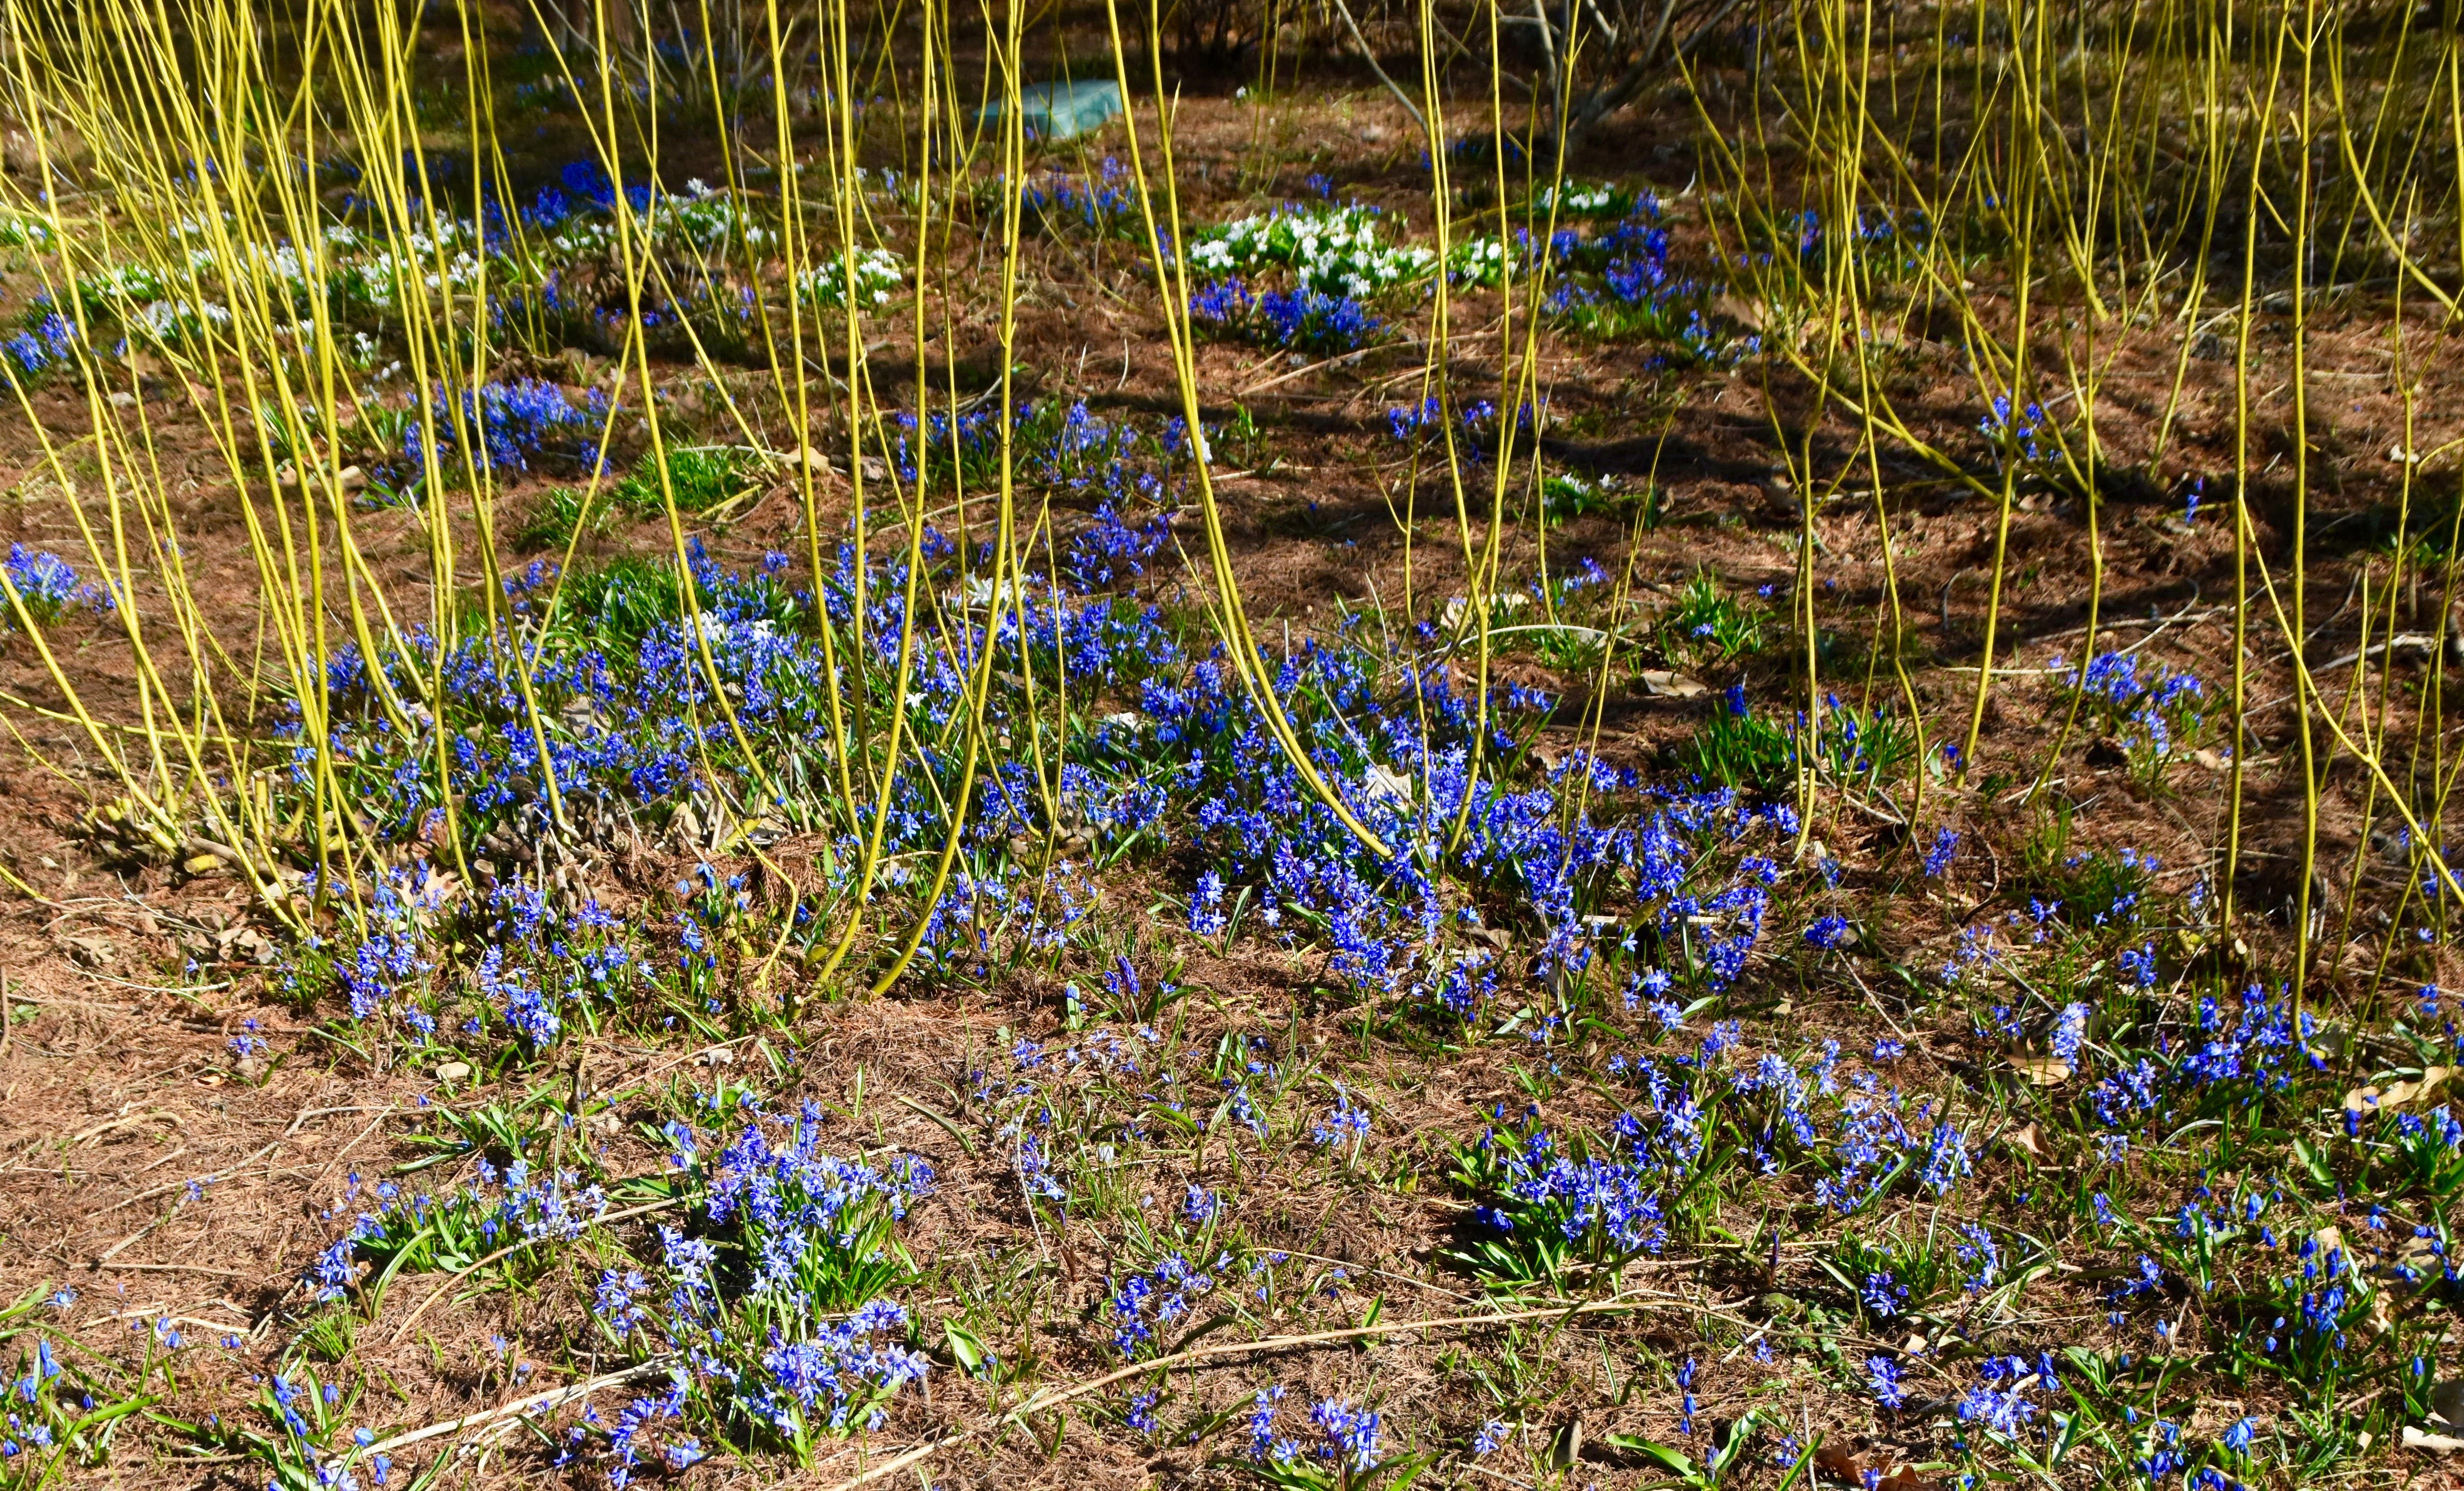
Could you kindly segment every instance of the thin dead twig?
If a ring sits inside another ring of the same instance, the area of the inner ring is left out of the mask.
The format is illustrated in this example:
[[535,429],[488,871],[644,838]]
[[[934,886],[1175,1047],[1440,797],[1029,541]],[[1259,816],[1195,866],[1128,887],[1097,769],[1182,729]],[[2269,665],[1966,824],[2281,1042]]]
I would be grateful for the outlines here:
[[1429,133],[1425,118],[1404,92],[1385,71],[1366,39],[1344,0],[1334,0],[1334,6],[1346,28],[1371,69],[1411,117],[1425,140]]
[[672,1356],[659,1356],[625,1369],[561,1388],[535,1392],[512,1400],[494,1409],[402,1433],[366,1446],[362,1452],[363,1459],[388,1453],[445,1435],[557,1408],[609,1387],[622,1385],[671,1370],[677,1363]]
[[252,1279],[259,1276],[236,1270],[194,1264],[141,1262],[113,1262],[100,1265],[107,1271],[139,1271],[193,1274],[237,1279]]
[[1567,1322],[1583,1315],[1629,1313],[1654,1309],[1671,1309],[1698,1313],[1701,1307],[1680,1299],[1637,1299],[1623,1294],[1604,1300],[1516,1311],[1495,1311],[1417,1321],[1397,1321],[1333,1330],[1199,1346],[1121,1369],[1068,1388],[1040,1391],[1004,1414],[972,1428],[951,1432],[875,1465],[840,1483],[831,1491],[849,1491],[931,1458],[941,1451],[1023,1421],[1027,1416],[1087,1396],[1123,1380],[1214,1357],[1298,1349],[1348,1341],[1427,1330],[1469,1328],[1552,1318]]

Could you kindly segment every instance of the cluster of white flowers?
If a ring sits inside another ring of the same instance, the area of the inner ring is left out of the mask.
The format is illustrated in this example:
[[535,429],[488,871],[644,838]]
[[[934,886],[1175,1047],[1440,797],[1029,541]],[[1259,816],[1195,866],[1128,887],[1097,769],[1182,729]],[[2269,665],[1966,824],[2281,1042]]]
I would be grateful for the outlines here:
[[51,229],[42,222],[10,215],[0,215],[0,246],[41,251],[49,247],[53,239]]
[[163,278],[148,266],[130,264],[108,266],[80,278],[77,283],[78,296],[89,305],[141,303],[161,299],[167,293]]
[[[297,246],[286,243],[269,249],[262,244],[252,242],[245,245],[245,256],[262,278],[278,282],[295,293],[304,293],[310,285],[313,265],[305,262]],[[201,276],[209,274],[215,263],[213,256],[191,254],[191,268]]]
[[[515,281],[524,272],[490,244],[482,225],[469,218],[433,215],[385,248],[384,237],[341,222],[323,225],[319,243],[239,244],[248,278],[302,297],[320,281],[335,298],[382,313],[397,309],[406,291],[469,291],[486,278]],[[207,241],[213,224],[192,217],[172,224],[174,245],[168,264],[128,263],[102,266],[77,280],[77,295],[92,311],[119,316],[140,342],[176,343],[231,321],[227,307],[209,300],[189,301],[178,278],[181,264],[204,285],[222,284],[226,266]],[[661,195],[638,222],[651,251],[728,252],[739,238],[756,251],[777,252],[777,229],[759,225],[741,201],[696,179],[673,195]],[[540,257],[550,265],[610,260],[619,245],[615,220],[596,212],[574,214],[546,238]],[[872,247],[854,255],[854,290],[860,303],[885,305],[907,278],[893,253]],[[847,303],[844,260],[832,254],[801,278],[798,284],[808,303],[832,307]],[[53,239],[39,221],[0,214],[0,246],[44,247]],[[359,365],[374,365],[373,343],[354,348]],[[303,345],[314,338],[303,326],[287,334]]]
[[396,285],[389,256],[380,256],[374,259],[349,259],[337,264],[329,281],[333,293],[340,298],[381,311],[390,311],[396,306]]
[[740,642],[750,647],[773,642],[778,634],[775,623],[766,617],[731,621],[704,612],[698,612],[695,621],[702,637],[715,654]]
[[399,371],[402,366],[398,360],[380,369],[377,362],[383,351],[382,344],[363,330],[352,330],[344,353],[352,367],[372,373],[380,382]]
[[[391,310],[397,303],[397,287],[403,284],[425,285],[429,290],[465,289],[477,285],[486,267],[482,257],[491,254],[479,225],[467,218],[432,218],[426,228],[403,235],[404,253],[381,252],[358,258],[343,252],[361,246],[362,238],[350,229],[336,224],[323,231],[330,254],[326,281],[335,294],[380,310]],[[287,245],[276,255],[291,256],[296,252]]]
[[190,304],[157,299],[127,317],[128,328],[134,338],[166,345],[189,341],[201,333],[207,324],[226,327],[231,320],[227,308],[210,300]]
[[550,263],[570,263],[612,256],[617,245],[616,230],[612,222],[604,218],[576,216],[566,220],[545,239],[541,255]]
[[1544,187],[1534,193],[1531,204],[1534,213],[1546,213],[1551,211],[1564,217],[1607,217],[1622,215],[1631,205],[1630,196],[1611,184],[1589,184],[1567,182],[1561,191]]
[[1473,286],[1495,286],[1503,281],[1506,259],[1504,240],[1494,235],[1476,234],[1457,242],[1449,252],[1448,270],[1450,279],[1456,283]]
[[[658,196],[637,221],[637,243],[646,243],[651,252],[718,254],[729,252],[739,238],[754,251],[775,250],[780,240],[776,230],[758,221],[738,199],[697,179],[689,181],[681,193]],[[542,240],[542,257],[553,264],[610,259],[617,254],[618,231],[613,218],[595,212],[574,214],[561,223]]]
[[1006,612],[1015,615],[1023,612],[1034,600],[1021,576],[1011,575],[1006,585],[998,586],[989,575],[975,574],[965,577],[959,587],[941,592],[941,606],[953,612],[985,612],[998,598]]
[[[853,278],[857,300],[876,305],[887,304],[892,293],[906,283],[902,262],[893,253],[878,248],[858,249],[853,256]],[[838,307],[848,303],[845,277],[846,259],[834,255],[825,258],[800,278],[797,285],[805,303],[823,307]]]
[[[231,317],[226,305],[208,300],[190,301],[180,293],[187,288],[148,264],[117,264],[102,267],[77,278],[77,296],[91,310],[118,315],[123,320],[132,338],[141,343],[169,345],[192,341],[209,326],[229,326]],[[189,271],[200,276],[208,275],[215,261],[210,254],[192,248],[187,255]],[[192,235],[198,231],[192,224],[182,224],[184,234]]]
[[1424,277],[1434,265],[1435,254],[1423,247],[1378,242],[1378,211],[1366,206],[1351,205],[1287,211],[1265,216],[1252,216],[1202,231],[1189,248],[1192,268],[1210,276],[1244,274],[1271,265],[1289,268],[1303,289],[1361,300]]
[[431,291],[470,289],[479,282],[485,267],[480,257],[467,249],[455,250],[440,268],[431,254],[423,252],[398,257],[390,253],[379,254],[364,261],[341,265],[336,278],[339,284],[361,293],[370,304],[383,308],[392,306],[395,285],[406,281],[425,286]]
[[431,290],[441,289],[447,282],[458,289],[477,284],[484,267],[478,257],[467,251],[456,252],[443,267],[442,279],[437,272],[430,270],[423,276],[424,283]]
[[[1441,624],[1450,632],[1461,628],[1475,613],[1469,600],[1462,595],[1447,598],[1441,610]],[[1510,613],[1528,608],[1532,602],[1530,595],[1521,590],[1502,590],[1490,593],[1489,605],[1493,620],[1499,613]]]
[[715,190],[697,178],[688,181],[682,194],[663,196],[653,203],[645,225],[647,235],[655,248],[687,247],[706,254],[728,249],[739,234],[747,245],[759,250],[777,242],[776,231],[760,225],[730,194]]

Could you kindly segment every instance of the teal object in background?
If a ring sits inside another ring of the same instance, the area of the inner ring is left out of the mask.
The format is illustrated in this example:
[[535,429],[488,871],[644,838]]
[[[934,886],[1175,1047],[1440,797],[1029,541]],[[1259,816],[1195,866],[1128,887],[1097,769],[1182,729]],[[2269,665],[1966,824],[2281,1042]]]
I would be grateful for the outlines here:
[[[1064,80],[1026,87],[1021,91],[1020,107],[1022,124],[1029,138],[1067,139],[1092,130],[1123,113],[1122,98],[1116,82],[1108,80]],[[1004,104],[998,101],[979,112],[979,122],[988,124],[1000,122]]]

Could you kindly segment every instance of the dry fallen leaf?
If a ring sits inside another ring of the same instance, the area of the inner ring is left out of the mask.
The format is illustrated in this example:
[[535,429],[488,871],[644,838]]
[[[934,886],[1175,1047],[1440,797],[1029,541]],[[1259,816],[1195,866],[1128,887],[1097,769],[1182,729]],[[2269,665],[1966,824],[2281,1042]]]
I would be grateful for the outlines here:
[[2035,1085],[2043,1086],[2057,1085],[2069,1079],[2074,1073],[2070,1063],[2055,1057],[2017,1055],[2011,1057],[2013,1069]]
[[1584,1426],[1581,1414],[1576,1414],[1558,1430],[1552,1437],[1548,1456],[1551,1467],[1560,1470],[1569,1470],[1579,1461],[1583,1445]]
[[2405,1447],[2438,1454],[2453,1454],[2464,1450],[2464,1438],[2429,1434],[2413,1426],[2407,1425],[2402,1432],[2402,1441]]
[[2374,1334],[2385,1335],[2392,1331],[2396,1324],[2393,1308],[2386,1290],[2373,1292],[2367,1323]]
[[[1814,1459],[1816,1474],[1860,1489],[1865,1487],[1869,1467],[1851,1452],[1834,1445],[1826,1445],[1818,1449]],[[1942,1491],[1942,1483],[1920,1477],[1912,1466],[1901,1462],[1884,1474],[1871,1467],[1878,1479],[1873,1482],[1874,1491]]]
[[1689,676],[1663,670],[1644,670],[1641,676],[1647,693],[1652,696],[1681,699],[1696,699],[1708,693],[1707,685]]
[[2383,1089],[2375,1086],[2364,1086],[2348,1091],[2343,1100],[2345,1109],[2358,1113],[2392,1108],[2429,1094],[2456,1069],[2443,1066],[2429,1066],[2418,1081],[2399,1080]]
[[1368,772],[1364,784],[1373,794],[1402,805],[1409,805],[1413,796],[1413,785],[1411,779],[1380,764],[1373,764]]
[[2032,1122],[2011,1132],[2007,1137],[2009,1143],[2027,1151],[2031,1154],[2041,1157],[2043,1153],[2040,1144],[2037,1125]]
[[1863,1467],[1854,1454],[1841,1446],[1826,1444],[1818,1449],[1815,1456],[1815,1469],[1818,1474],[1854,1485],[1860,1485]]
[[2450,1427],[2464,1428],[2464,1380],[2451,1379],[2439,1383],[2432,1389],[2431,1399],[2432,1415]]

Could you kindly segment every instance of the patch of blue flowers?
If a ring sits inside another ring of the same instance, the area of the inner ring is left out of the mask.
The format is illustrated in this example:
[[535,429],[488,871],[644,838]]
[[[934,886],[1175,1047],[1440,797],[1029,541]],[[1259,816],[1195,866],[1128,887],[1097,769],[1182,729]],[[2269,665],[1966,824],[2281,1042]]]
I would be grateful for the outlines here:
[[1081,175],[1055,167],[1024,188],[1023,195],[1026,207],[1054,228],[1071,227],[1106,235],[1133,232],[1140,219],[1138,196],[1129,171],[1115,157],[1107,155],[1094,170]]
[[[1720,287],[1671,271],[1671,235],[1661,222],[1659,202],[1645,192],[1623,218],[1588,237],[1564,230],[1553,236],[1548,252],[1558,267],[1547,309],[1561,321],[1602,337],[1639,336],[1659,345],[1655,365],[1670,367],[1727,367],[1756,353],[1760,346],[1759,334],[1738,332],[1728,322],[1713,320],[1707,311]],[[1536,248],[1527,243],[1522,252],[1536,259]]]
[[[1374,857],[1309,790],[1221,655],[1191,652],[1162,614],[1091,589],[1145,563],[1161,535],[1101,514],[1057,576],[995,608],[948,542],[928,534],[930,619],[917,634],[909,704],[928,742],[958,717],[988,648],[998,676],[1063,677],[1094,723],[1067,740],[1057,780],[1066,826],[1019,761],[1000,762],[968,790],[963,749],[920,747],[891,778],[885,844],[891,856],[938,842],[953,803],[966,802],[961,842],[995,851],[927,908],[926,968],[987,952],[988,905],[1020,899],[1043,907],[1004,935],[1045,936],[1060,906],[1000,851],[1065,827],[1100,855],[1138,843],[1199,856],[1212,905],[1240,904],[1247,926],[1330,946],[1333,978],[1364,994],[1460,1003],[1484,981],[1446,951],[1468,909],[1436,865],[1542,930],[1541,967],[1578,974],[1603,947],[1621,957],[1670,944],[1680,974],[1716,990],[1735,980],[1759,943],[1777,869],[1746,847],[1753,835],[1793,833],[1793,812],[1727,791],[1646,792],[1635,774],[1575,757],[1529,787],[1500,779],[1551,701],[1511,684],[1491,696],[1487,727],[1432,661],[1443,643],[1435,630],[1374,646],[1359,629],[1264,659],[1322,775],[1397,855]],[[365,812],[393,843],[432,843],[445,825],[440,790],[454,794],[456,828],[500,881],[526,885],[527,910],[488,883],[456,915],[509,920],[495,960],[454,974],[478,991],[475,1036],[491,1024],[534,1050],[555,1041],[561,1019],[620,1004],[643,962],[615,955],[626,931],[576,901],[548,901],[534,848],[558,829],[545,780],[573,803],[701,815],[772,773],[830,780],[839,749],[824,675],[859,644],[851,622],[861,594],[873,680],[893,674],[904,628],[905,560],[859,561],[847,545],[819,592],[786,588],[782,560],[746,576],[693,555],[690,572],[716,679],[672,605],[627,653],[595,636],[520,622],[539,592],[517,599],[520,631],[468,635],[440,656],[424,638],[382,663],[401,698],[417,678],[441,677],[449,779],[435,783],[433,723],[407,732],[385,710],[366,662],[346,646],[330,671],[332,752]],[[369,947],[341,950],[356,1008],[385,1006],[424,958],[395,898],[370,922]],[[1077,453],[1114,451],[1116,437],[1075,410],[1061,422],[1050,468],[1066,478]],[[862,858],[861,821],[842,820],[839,857],[818,892],[825,907]],[[988,730],[1024,729],[1023,685],[1001,684],[984,703]],[[442,1006],[403,1014],[421,1039],[438,1034]],[[542,718],[528,718],[519,674],[525,673]],[[311,788],[303,745],[295,781]]]
[[[463,392],[458,401],[439,394],[434,411],[438,459],[451,469],[457,452],[468,443],[473,456],[499,472],[528,473],[535,461],[561,470],[586,472],[600,462],[600,440],[609,419],[609,400],[600,389],[585,389],[578,406],[558,384],[524,378],[485,384]],[[406,427],[402,458],[407,467],[415,470],[424,463],[423,433],[415,420]]]
[[13,381],[39,374],[60,362],[74,358],[80,341],[76,327],[56,310],[48,310],[28,329],[18,331],[0,342],[0,351],[6,352],[6,361],[0,367]]
[[14,604],[0,604],[0,630],[22,623],[18,609],[36,625],[50,625],[74,608],[81,607],[100,615],[113,611],[115,603],[110,590],[85,582],[72,565],[55,553],[11,543],[4,567],[9,589],[13,591]]
[[1323,292],[1306,287],[1254,294],[1239,278],[1216,281],[1191,294],[1190,309],[1195,321],[1219,336],[1328,356],[1361,350],[1380,341],[1386,325],[1365,303],[1349,296]]
[[[655,1229],[653,1257],[600,1272],[590,1313],[610,1345],[627,1358],[671,1369],[664,1390],[636,1399],[608,1425],[595,1454],[620,1487],[652,1456],[677,1466],[703,1456],[701,1434],[736,1448],[780,1445],[807,1459],[818,1442],[878,1424],[891,1398],[928,1371],[905,1306],[884,1297],[913,1274],[893,1236],[896,1227],[935,1184],[931,1166],[904,1157],[880,1167],[832,1156],[822,1146],[826,1121],[816,1107],[772,1116],[743,1097],[733,1106],[741,1127],[706,1155],[717,1137],[671,1123],[667,1132],[677,1174],[665,1189],[684,1205],[683,1221]],[[468,1269],[524,1245],[572,1242],[609,1217],[606,1194],[567,1173],[542,1180],[518,1162],[499,1172],[481,1158],[476,1183],[442,1196],[406,1193],[391,1180],[374,1189],[377,1204],[319,1257],[309,1280],[322,1302],[382,1283],[403,1269]]]
[[610,1479],[622,1486],[656,1437],[677,1443],[670,1423],[699,1430],[734,1447],[778,1446],[808,1464],[819,1444],[880,1423],[897,1391],[923,1379],[929,1368],[906,1307],[883,1297],[913,1275],[893,1235],[912,1208],[935,1190],[932,1167],[904,1156],[883,1167],[834,1157],[822,1146],[826,1118],[809,1103],[791,1117],[750,1110],[736,1135],[705,1160],[693,1135],[671,1124],[689,1211],[686,1224],[657,1230],[658,1257],[639,1267],[602,1271],[592,1313],[616,1347],[639,1360],[673,1362],[669,1390],[633,1401],[609,1437]]
[[2151,767],[2167,763],[2197,743],[2210,692],[2203,679],[2191,672],[2173,670],[2159,662],[2145,662],[2136,652],[2115,650],[2095,654],[2083,668],[2065,669],[2059,656],[2051,661],[2060,682],[2105,729],[2119,732],[2123,750],[2133,759]]
[[[368,1192],[376,1208],[358,1213],[349,1230],[319,1253],[307,1279],[319,1302],[333,1302],[361,1287],[379,1291],[398,1272],[466,1268],[514,1246],[573,1241],[608,1210],[604,1191],[571,1171],[540,1176],[519,1159],[500,1169],[482,1156],[475,1160],[476,1181],[446,1195],[406,1191],[395,1180],[382,1180]],[[360,1194],[360,1177],[348,1176],[344,1209]]]

